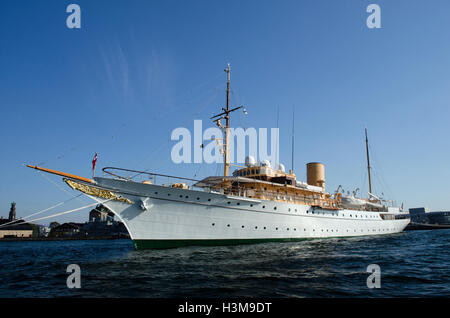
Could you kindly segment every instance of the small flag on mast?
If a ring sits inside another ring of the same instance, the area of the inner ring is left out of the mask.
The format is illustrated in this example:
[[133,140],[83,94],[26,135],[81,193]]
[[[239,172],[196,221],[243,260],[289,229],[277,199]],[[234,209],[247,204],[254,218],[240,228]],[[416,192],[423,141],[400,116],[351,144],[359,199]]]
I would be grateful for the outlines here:
[[92,161],[92,166],[93,176],[95,176],[95,167],[97,159],[97,154],[96,152]]

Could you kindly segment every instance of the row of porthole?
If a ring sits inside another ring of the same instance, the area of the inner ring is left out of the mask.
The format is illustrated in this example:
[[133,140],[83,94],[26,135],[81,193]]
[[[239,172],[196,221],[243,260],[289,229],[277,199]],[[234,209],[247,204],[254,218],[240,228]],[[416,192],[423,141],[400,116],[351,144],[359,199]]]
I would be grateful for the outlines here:
[[[337,213],[333,213],[330,215],[334,216],[337,216]],[[183,198],[183,195],[179,195],[180,198]],[[231,204],[231,201],[228,201],[227,204]],[[200,200],[200,197],[197,197],[197,200]],[[211,200],[209,197],[208,199],[209,203]],[[250,207],[253,207],[253,204],[250,204]],[[274,207],[274,210],[277,210],[277,207]],[[290,213],[291,209],[291,208],[289,208],[288,210]],[[262,208],[264,208],[267,206],[263,205]],[[155,192],[155,195],[159,194],[157,193],[159,192]],[[189,198],[189,196],[185,196],[185,198]],[[370,218],[373,218],[375,216],[370,216]],[[169,196],[172,194],[168,193],[168,197]],[[314,214],[314,211],[311,211],[312,214]],[[310,211],[306,211],[308,215],[309,212]],[[344,217],[345,217],[345,214],[341,215]],[[238,205],[240,205],[239,201],[237,204]],[[295,212],[297,212],[297,209],[295,209]],[[350,214],[350,217],[352,217],[352,214]],[[356,218],[359,216],[355,215]],[[322,212],[322,214],[326,214],[324,213]],[[368,217],[366,214],[366,218]],[[320,212],[317,213],[320,214]]]
[[[378,229],[379,232],[384,231],[394,230],[396,229]],[[376,229],[372,229],[372,232],[376,232]],[[229,224],[227,224],[227,227],[231,227],[231,225]],[[243,226],[242,224],[241,228],[245,228],[244,224]],[[278,226],[277,228],[276,226],[275,230],[279,230]],[[258,226],[253,227],[256,229],[258,229]],[[286,228],[287,231],[291,230],[289,229],[291,228]],[[215,226],[215,223],[212,223],[212,226]],[[329,229],[326,229],[326,232],[329,232]],[[304,227],[304,231],[307,231],[306,227],[305,229]],[[331,228],[331,232],[334,232],[333,228],[332,230]],[[363,228],[362,230],[361,228],[361,232],[364,232]],[[264,227],[263,227],[264,230],[268,228]],[[293,228],[294,231],[296,231],[296,228]],[[317,229],[313,229],[314,233],[316,230]],[[324,229],[321,229],[322,232],[324,232]],[[335,230],[335,232],[340,232],[337,230]],[[355,232],[357,232],[356,228],[354,231]],[[370,230],[366,230],[369,232],[370,232]],[[348,228],[347,231],[348,232],[349,232]]]
[[[231,227],[231,225],[229,224],[227,224],[227,227]],[[258,226],[255,226],[254,229],[258,229]],[[244,224],[243,226],[242,224],[241,228],[245,228]],[[263,228],[264,230],[268,228],[264,226]],[[279,230],[278,226],[277,228],[276,226],[275,230]],[[291,230],[289,229],[291,228],[286,228],[287,231]],[[215,226],[215,223],[212,223],[212,226]],[[294,231],[296,231],[296,228],[293,228]],[[306,231],[306,229],[303,230]]]

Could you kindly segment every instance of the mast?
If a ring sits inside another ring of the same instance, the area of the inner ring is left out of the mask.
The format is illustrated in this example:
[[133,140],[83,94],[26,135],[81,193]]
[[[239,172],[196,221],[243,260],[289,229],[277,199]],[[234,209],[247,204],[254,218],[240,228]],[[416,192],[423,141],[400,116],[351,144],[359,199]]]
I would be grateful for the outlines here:
[[[227,73],[227,78],[226,101],[226,108],[222,108],[223,112],[217,115],[211,117],[210,119],[214,119],[218,127],[225,130],[224,158],[224,176],[229,176],[229,168],[230,164],[229,155],[229,140],[230,118],[230,113],[239,109],[245,107],[241,105],[241,106],[230,109],[230,86],[231,68],[229,63],[227,67],[224,71]],[[223,126],[220,121],[225,118],[225,126]]]
[[226,102],[226,113],[225,120],[226,118],[225,137],[225,144],[224,163],[224,176],[228,176],[229,174],[229,139],[230,117],[229,113],[230,91],[230,83],[231,71],[230,64],[228,64],[228,68],[224,70],[227,74],[227,81]]
[[367,128],[365,128],[365,134],[366,140],[365,138],[366,143],[366,147],[367,163],[368,174],[369,188],[369,192],[372,193],[371,181],[370,166],[369,152],[368,145]]

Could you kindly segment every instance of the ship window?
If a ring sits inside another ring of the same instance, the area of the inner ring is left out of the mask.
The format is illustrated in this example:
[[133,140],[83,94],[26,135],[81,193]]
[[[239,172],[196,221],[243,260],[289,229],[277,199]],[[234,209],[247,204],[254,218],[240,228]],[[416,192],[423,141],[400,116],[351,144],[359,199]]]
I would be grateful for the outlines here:
[[212,226],[215,226],[215,223],[212,223]]
[[264,204],[262,207],[263,208],[265,208]]
[[289,231],[289,228],[287,228],[287,231]]
[[178,196],[181,198],[184,196],[182,195]]
[[288,210],[290,213],[291,209],[291,208],[289,208]]
[[255,226],[255,230],[256,229],[259,227]]
[[263,228],[266,229],[266,227]]
[[230,200],[229,202],[228,200],[227,204],[231,204]]
[[274,207],[274,210],[277,210],[277,207]]
[[209,201],[211,201],[210,197],[208,200]]
[[242,225],[242,229],[243,228],[246,226]]
[[172,194],[168,193],[168,197],[169,196]]
[[157,192],[153,193],[156,195],[159,193]]
[[250,207],[253,207],[253,204],[250,204]]
[[278,227],[275,229],[278,230]]
[[252,169],[251,172],[253,174],[255,174],[255,169]]
[[230,227],[230,224],[228,224],[227,227]]
[[237,204],[238,205],[240,205],[239,201]]
[[198,198],[197,196],[197,200],[200,200],[199,196]]
[[256,169],[256,174],[260,174],[260,169]]
[[189,196],[184,197],[187,198],[189,198]]

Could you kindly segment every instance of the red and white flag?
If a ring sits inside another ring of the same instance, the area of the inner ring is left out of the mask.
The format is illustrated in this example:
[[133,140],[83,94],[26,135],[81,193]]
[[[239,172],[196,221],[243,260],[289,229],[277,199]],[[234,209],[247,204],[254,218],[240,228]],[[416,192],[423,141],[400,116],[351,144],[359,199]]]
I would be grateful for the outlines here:
[[95,155],[92,161],[92,166],[93,176],[95,176],[95,167],[97,160],[97,153],[95,153]]

